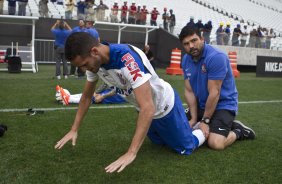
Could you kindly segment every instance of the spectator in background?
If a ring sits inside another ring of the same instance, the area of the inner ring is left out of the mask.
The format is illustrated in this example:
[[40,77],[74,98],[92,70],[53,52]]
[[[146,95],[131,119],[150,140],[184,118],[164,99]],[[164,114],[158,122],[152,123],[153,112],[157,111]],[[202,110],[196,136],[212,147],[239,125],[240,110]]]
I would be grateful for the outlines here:
[[139,5],[137,6],[136,17],[136,24],[141,25],[142,18],[141,5]]
[[94,37],[100,42],[100,39],[98,31],[95,29],[94,25],[94,21],[86,21],[86,25],[85,28],[87,29],[81,32],[85,32],[84,31],[89,33],[90,34]]
[[143,50],[141,51],[143,51],[150,62],[154,70],[155,70],[156,66],[156,65],[154,61],[154,57],[152,51],[150,50],[150,46],[149,45],[145,45]]
[[225,24],[222,22],[220,22],[218,29],[216,31],[216,41],[217,45],[223,45],[223,37],[225,33],[224,32],[223,25]]
[[43,17],[48,18],[49,16],[48,1],[49,0],[40,0],[39,3],[39,11],[40,17]]
[[154,6],[152,12],[151,11],[151,16],[150,25],[153,26],[157,26],[157,22],[156,21],[159,14],[159,13],[156,6]]
[[129,8],[128,20],[128,24],[136,24],[136,16],[137,8],[134,1],[133,3],[132,1],[132,4]]
[[271,43],[271,39],[276,37],[275,36],[273,29],[272,27],[267,33],[266,38],[266,49],[270,49]]
[[168,11],[170,12],[169,21],[169,30],[172,35],[174,32],[174,28],[176,24],[176,18],[174,13],[173,15],[173,10],[171,9]]
[[79,0],[77,3],[77,19],[80,20],[84,20],[85,18],[85,14],[86,4],[85,0]]
[[27,7],[28,0],[17,0],[18,2],[18,15],[21,16],[26,16],[26,5]]
[[124,4],[121,8],[121,19],[120,23],[123,23],[121,22],[126,23],[127,23],[127,14],[128,10],[127,1],[124,1]]
[[66,0],[65,3],[65,19],[72,19],[72,15],[73,11],[75,5],[74,0]]
[[246,45],[247,39],[249,35],[250,32],[249,31],[247,27],[247,24],[245,23],[242,30],[241,29],[242,34],[241,32],[240,43],[241,41],[240,45],[241,47],[245,47]]
[[186,26],[191,27],[195,27],[194,18],[192,15],[190,18],[190,20],[186,25]]
[[95,12],[94,8],[95,4],[95,1],[88,0],[90,1],[86,1],[85,17],[85,20],[91,21],[95,21]]
[[118,23],[118,11],[119,9],[117,1],[115,1],[114,4],[111,9],[110,20],[112,23]]
[[212,26],[212,21],[208,21],[204,26],[203,31],[203,35],[204,39],[207,44],[210,44],[210,35],[213,27]]
[[232,38],[232,46],[239,46],[239,38],[242,33],[240,27],[241,27],[240,24],[237,24],[236,28],[234,28]]
[[143,5],[143,8],[141,10],[141,23],[142,25],[146,25],[147,15],[148,14],[149,14],[148,10],[146,9],[146,5]]
[[60,5],[64,5],[64,0],[57,0],[57,4]]
[[266,44],[267,30],[266,28],[262,28],[261,31],[262,36],[260,37],[261,47],[262,48],[266,48]]
[[194,25],[195,27],[196,28],[200,30],[200,32],[202,32],[204,27],[203,22],[202,24],[202,19],[198,19],[198,22]]
[[100,4],[98,5],[96,9],[97,11],[97,20],[100,21],[105,21],[105,10],[110,8],[105,4],[104,5],[103,0],[100,0]]
[[15,15],[16,11],[16,0],[7,0],[8,2],[8,14],[11,15]]
[[164,13],[162,15],[163,24],[163,28],[168,31],[168,24],[169,14],[167,13],[167,9],[165,6],[164,11]]
[[263,37],[262,28],[259,26],[257,30],[258,34],[257,39],[256,37],[256,42],[255,47],[257,48],[261,48],[262,47],[261,40],[262,35]]
[[85,28],[86,29],[84,20],[79,20],[78,22],[78,26],[77,26],[72,29],[72,33],[77,32],[85,32]]
[[55,37],[55,41],[54,45],[56,61],[56,72],[55,74],[57,79],[61,79],[61,71],[60,67],[61,65],[61,61],[63,64],[63,74],[66,80],[68,77],[68,69],[67,62],[65,58],[64,50],[65,42],[67,38],[71,32],[71,29],[69,25],[65,22],[61,20],[57,20],[53,26],[51,27],[51,31],[54,35]]
[[4,0],[0,0],[0,15],[4,14],[3,13]]
[[224,33],[225,33],[223,37],[224,46],[225,45],[229,45],[230,37],[231,37],[230,22],[227,22],[226,24],[226,28],[224,29]]
[[253,28],[251,32],[250,31],[249,43],[249,47],[250,47],[254,48],[256,44],[256,40],[258,36],[257,27],[255,26],[253,26]]

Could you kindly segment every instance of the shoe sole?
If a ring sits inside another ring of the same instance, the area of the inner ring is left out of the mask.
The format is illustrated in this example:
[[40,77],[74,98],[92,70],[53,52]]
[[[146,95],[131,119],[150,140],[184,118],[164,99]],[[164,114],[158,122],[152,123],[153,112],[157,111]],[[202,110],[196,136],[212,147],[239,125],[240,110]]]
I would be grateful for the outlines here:
[[256,134],[254,130],[249,127],[248,127],[241,122],[237,120],[232,121],[235,122],[242,126],[245,130],[246,129],[250,131],[254,134],[254,139],[256,136]]
[[62,99],[65,105],[68,105],[69,104],[67,99],[66,98],[67,95],[65,93],[63,89],[64,88],[60,88],[60,91]]

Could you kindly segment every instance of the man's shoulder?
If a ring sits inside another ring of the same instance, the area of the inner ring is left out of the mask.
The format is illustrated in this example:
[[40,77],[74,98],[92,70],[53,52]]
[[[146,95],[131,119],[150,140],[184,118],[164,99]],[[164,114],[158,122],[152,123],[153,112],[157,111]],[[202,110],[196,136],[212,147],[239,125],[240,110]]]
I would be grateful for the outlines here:
[[223,55],[226,56],[226,55],[223,51],[218,48],[217,48],[214,46],[207,44],[205,44],[206,54],[206,58],[210,58],[210,59],[214,57],[215,56],[219,55]]
[[186,67],[188,63],[193,62],[192,57],[190,55],[186,54],[185,53],[182,59],[182,62],[181,63],[183,69],[185,65]]

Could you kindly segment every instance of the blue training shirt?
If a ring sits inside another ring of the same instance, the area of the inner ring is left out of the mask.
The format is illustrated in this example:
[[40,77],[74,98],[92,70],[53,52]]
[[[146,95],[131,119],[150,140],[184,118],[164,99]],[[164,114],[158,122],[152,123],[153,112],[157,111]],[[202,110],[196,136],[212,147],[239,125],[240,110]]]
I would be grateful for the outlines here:
[[208,91],[208,80],[222,80],[223,82],[221,88],[219,100],[215,110],[222,109],[230,110],[236,112],[238,111],[238,93],[236,87],[235,82],[229,60],[226,54],[219,50],[207,44],[204,44],[202,55],[199,61],[195,62],[189,54],[185,54],[182,60],[182,67],[184,74],[184,80],[189,80],[190,84],[197,99],[199,107],[202,109],[205,109],[205,105],[209,94]]
[[71,33],[80,32],[85,32],[89,33],[89,34],[97,39],[99,39],[99,34],[97,30],[93,27],[89,28],[82,28],[78,26],[73,28]]
[[51,30],[55,37],[55,43],[54,43],[57,47],[62,48],[64,48],[65,42],[67,38],[71,32],[70,30],[60,29],[53,29]]

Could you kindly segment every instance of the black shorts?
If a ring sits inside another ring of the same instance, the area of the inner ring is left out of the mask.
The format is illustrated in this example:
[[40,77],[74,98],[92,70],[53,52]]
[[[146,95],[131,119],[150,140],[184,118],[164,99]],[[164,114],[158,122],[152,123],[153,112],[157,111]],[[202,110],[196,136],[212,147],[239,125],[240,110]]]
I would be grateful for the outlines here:
[[[235,118],[235,113],[234,111],[226,110],[216,110],[211,118],[210,125],[209,123],[210,132],[222,135],[226,137],[227,137],[229,133],[231,130],[232,125]],[[197,121],[199,121],[202,119],[204,112],[204,110],[200,109],[198,109],[198,117]],[[190,119],[190,112],[189,112],[186,114],[189,121]]]

